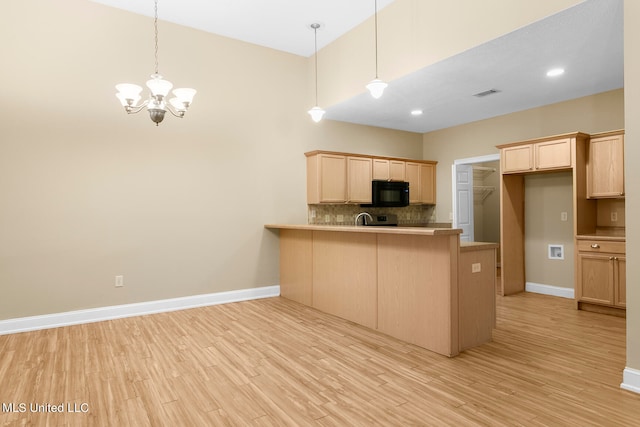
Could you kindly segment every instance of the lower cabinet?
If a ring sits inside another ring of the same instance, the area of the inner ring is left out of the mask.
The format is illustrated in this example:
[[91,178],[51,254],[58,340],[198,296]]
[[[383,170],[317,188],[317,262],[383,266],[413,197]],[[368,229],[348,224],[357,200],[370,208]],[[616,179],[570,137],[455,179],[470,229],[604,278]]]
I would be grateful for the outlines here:
[[587,308],[587,304],[593,304],[604,307],[609,307],[623,310],[626,306],[626,270],[625,243],[621,241],[580,240],[576,243],[578,248],[577,263],[577,283],[576,296],[579,308]]

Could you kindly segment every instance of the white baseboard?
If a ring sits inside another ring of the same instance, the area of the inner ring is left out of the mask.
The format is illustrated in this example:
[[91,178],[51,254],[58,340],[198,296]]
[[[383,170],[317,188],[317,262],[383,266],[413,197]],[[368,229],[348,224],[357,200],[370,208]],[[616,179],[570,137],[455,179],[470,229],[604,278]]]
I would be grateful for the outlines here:
[[574,289],[542,284],[535,283],[531,282],[526,282],[525,286],[525,290],[528,292],[536,293],[554,296],[572,299],[574,298]]
[[634,392],[640,394],[640,370],[638,370],[627,367],[623,372],[623,381],[620,386],[623,389]]
[[257,299],[279,296],[280,292],[280,286],[272,286],[222,292],[146,302],[104,307],[20,318],[9,319],[0,321],[0,335],[67,326],[142,315],[173,311],[185,309]]

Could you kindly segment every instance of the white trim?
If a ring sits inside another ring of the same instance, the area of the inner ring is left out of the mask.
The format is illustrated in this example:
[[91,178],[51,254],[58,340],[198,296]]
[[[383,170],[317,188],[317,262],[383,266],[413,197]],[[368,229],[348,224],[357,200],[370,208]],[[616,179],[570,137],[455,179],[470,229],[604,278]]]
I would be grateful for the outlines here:
[[620,386],[623,389],[636,393],[640,393],[640,370],[635,369],[626,367],[623,372],[623,381]]
[[184,297],[113,306],[27,317],[10,319],[0,321],[0,335],[31,331],[51,328],[95,322],[142,315],[173,311],[257,299],[280,296],[280,286],[271,286],[230,291]]
[[498,153],[496,154],[486,155],[482,156],[467,158],[454,160],[454,165],[461,164],[483,163],[486,162],[496,161],[500,160],[500,154]]
[[554,296],[566,298],[573,299],[575,295],[573,288],[568,288],[549,285],[530,282],[526,282],[525,287],[525,291],[535,293]]

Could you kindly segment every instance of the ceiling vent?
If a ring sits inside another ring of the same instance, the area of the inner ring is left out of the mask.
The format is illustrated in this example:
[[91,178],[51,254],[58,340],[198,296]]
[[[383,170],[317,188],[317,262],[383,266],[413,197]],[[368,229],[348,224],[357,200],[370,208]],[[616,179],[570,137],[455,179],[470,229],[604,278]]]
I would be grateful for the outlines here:
[[495,89],[490,89],[488,90],[474,94],[473,96],[476,97],[480,98],[495,94],[500,92],[499,90]]

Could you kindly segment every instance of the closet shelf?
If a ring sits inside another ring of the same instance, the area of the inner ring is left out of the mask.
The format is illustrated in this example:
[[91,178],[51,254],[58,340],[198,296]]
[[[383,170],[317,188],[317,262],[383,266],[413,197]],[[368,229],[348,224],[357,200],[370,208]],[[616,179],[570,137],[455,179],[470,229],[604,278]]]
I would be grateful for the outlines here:
[[482,180],[493,173],[497,172],[497,168],[478,166],[472,166],[474,176],[474,180]]
[[473,188],[474,194],[474,198],[480,198],[480,202],[484,202],[484,201],[488,196],[494,192],[496,188],[492,186],[474,186]]

